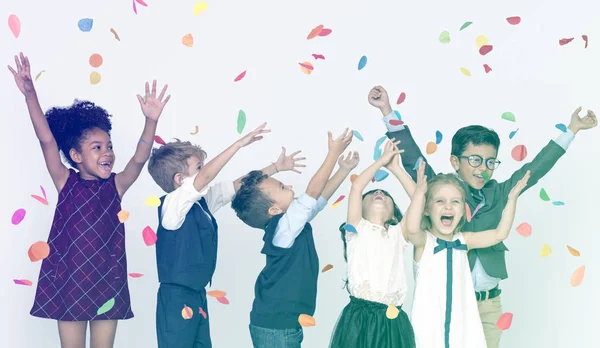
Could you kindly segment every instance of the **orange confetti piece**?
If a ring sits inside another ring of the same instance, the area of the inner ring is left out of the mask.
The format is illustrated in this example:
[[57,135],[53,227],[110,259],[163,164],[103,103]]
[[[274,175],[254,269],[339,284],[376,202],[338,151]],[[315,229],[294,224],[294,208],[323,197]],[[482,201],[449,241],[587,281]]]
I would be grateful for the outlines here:
[[300,314],[298,320],[299,324],[304,327],[311,326],[315,326],[316,324],[316,322],[314,318],[313,317],[306,314]]
[[333,265],[329,264],[327,265],[322,269],[322,273],[326,272],[327,271],[332,269],[333,267]]
[[301,71],[306,74],[309,75],[311,74],[314,69],[314,66],[309,62],[305,62],[303,63],[299,63],[299,64],[301,67]]
[[207,296],[209,296],[217,298],[226,296],[226,292],[219,290],[211,290],[206,293]]
[[319,36],[320,32],[324,29],[324,25],[319,25],[311,30],[311,31],[307,37],[308,40],[315,38],[315,37]]
[[47,243],[42,241],[39,241],[31,245],[28,251],[28,255],[31,261],[32,262],[36,262],[44,259],[48,256],[50,252],[50,248],[48,244]]
[[567,246],[568,250],[572,256],[578,257],[580,256],[580,252],[577,250],[568,245]]
[[183,36],[182,40],[182,44],[188,47],[192,47],[194,43],[194,40],[192,34],[187,34]]
[[92,67],[96,68],[101,66],[103,62],[103,59],[101,55],[99,54],[92,54],[89,59],[89,63]]
[[184,307],[181,312],[182,317],[187,320],[192,318],[193,316],[193,312],[191,308],[184,304]]
[[120,223],[124,223],[128,218],[130,214],[129,212],[125,210],[121,210],[117,215],[118,215],[118,220],[119,218]]
[[229,300],[224,296],[220,297],[215,298],[221,303],[226,305],[229,304]]
[[399,310],[397,307],[390,304],[387,309],[386,312],[386,316],[387,318],[392,320],[397,318],[399,314],[400,311]]
[[156,243],[157,239],[156,233],[153,231],[151,227],[147,226],[143,229],[142,236],[145,244],[148,246],[154,245]]
[[512,323],[513,315],[512,313],[508,312],[506,312],[501,315],[496,324],[497,327],[501,330],[506,330],[510,328]]
[[575,271],[571,277],[571,284],[574,288],[575,287],[579,286],[582,282],[584,277],[585,267],[586,266],[582,266]]
[[111,28],[110,30],[111,34],[112,32],[114,36],[117,41],[120,41],[120,37],[119,36],[113,28]]
[[433,142],[429,142],[426,147],[426,153],[429,154],[433,154],[437,149],[437,144],[436,144]]
[[132,278],[139,278],[143,276],[143,274],[141,273],[129,273],[129,276]]
[[354,182],[354,180],[359,176],[356,174],[352,174],[350,177],[350,181],[353,182]]
[[529,237],[532,233],[532,228],[530,224],[528,223],[521,223],[521,224],[517,226],[516,231],[521,235],[524,237]]

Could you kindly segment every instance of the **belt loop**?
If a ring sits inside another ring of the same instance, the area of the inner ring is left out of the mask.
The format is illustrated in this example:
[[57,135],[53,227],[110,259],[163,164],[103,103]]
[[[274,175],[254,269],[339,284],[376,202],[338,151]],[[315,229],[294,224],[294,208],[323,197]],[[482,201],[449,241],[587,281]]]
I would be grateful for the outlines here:
[[484,291],[485,296],[484,297],[482,301],[486,301],[489,297],[489,291]]

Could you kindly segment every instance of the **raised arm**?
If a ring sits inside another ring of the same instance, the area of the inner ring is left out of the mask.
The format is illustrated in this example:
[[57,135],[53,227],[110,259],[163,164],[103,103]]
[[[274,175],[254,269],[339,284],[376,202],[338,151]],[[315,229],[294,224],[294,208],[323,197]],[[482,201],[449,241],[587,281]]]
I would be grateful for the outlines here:
[[358,152],[349,152],[345,159],[343,155],[338,160],[339,168],[334,174],[327,182],[323,191],[321,195],[325,200],[329,200],[338,189],[342,183],[347,177],[350,173],[358,164],[360,160]]
[[137,95],[138,100],[145,118],[145,125],[133,156],[127,164],[123,171],[116,175],[115,181],[120,197],[123,197],[125,193],[138,178],[145,164],[149,158],[151,152],[158,121],[164,107],[170,98],[169,94],[163,101],[168,85],[164,86],[158,98],[156,96],[156,87],[157,81],[153,80],[152,91],[149,91],[149,82],[145,83],[145,97],[143,98],[139,95]]
[[528,170],[523,177],[519,180],[509,193],[508,200],[502,213],[502,217],[496,229],[478,232],[464,232],[463,234],[466,243],[469,249],[484,248],[497,244],[505,240],[509,234],[514,221],[517,200],[520,194],[526,187],[531,174]]
[[13,75],[17,86],[24,95],[34,129],[42,150],[48,171],[55,186],[58,192],[62,190],[69,176],[69,170],[62,162],[57,144],[48,124],[47,120],[42,110],[31,77],[29,60],[20,52],[20,57],[16,56],[14,57],[17,70],[15,71],[11,66],[7,66]]
[[[260,170],[264,175],[271,176],[277,173],[287,171],[292,171],[299,174],[302,173],[295,168],[305,167],[307,166],[298,162],[303,161],[307,158],[303,157],[296,157],[301,151],[299,150],[294,152],[287,156],[285,147],[282,147],[282,151],[276,161],[265,167]],[[236,193],[241,186],[242,180],[248,174],[245,174],[234,181],[234,187]]]
[[416,183],[404,169],[400,167],[399,160],[401,156],[400,154],[396,154],[390,161],[386,166],[386,167],[400,182],[405,191],[410,198],[412,197],[415,191],[416,187]]
[[418,167],[417,176],[417,181],[411,201],[404,217],[401,222],[401,227],[405,238],[413,244],[416,250],[414,258],[417,262],[419,260],[426,241],[426,235],[421,228],[421,222],[425,207],[426,200],[425,196],[427,191],[427,177],[425,174],[425,165],[422,161]]

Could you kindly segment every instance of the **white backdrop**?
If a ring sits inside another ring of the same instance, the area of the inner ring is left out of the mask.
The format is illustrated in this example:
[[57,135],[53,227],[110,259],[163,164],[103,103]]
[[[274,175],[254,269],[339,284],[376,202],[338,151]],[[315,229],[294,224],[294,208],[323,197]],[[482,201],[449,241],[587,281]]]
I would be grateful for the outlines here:
[[[12,56],[22,50],[30,57],[33,75],[45,70],[35,83],[43,108],[71,104],[74,98],[93,100],[114,114],[112,136],[117,155],[116,172],[122,169],[133,152],[144,121],[134,94],[143,92],[144,82],[156,78],[160,85],[168,82],[172,96],[160,121],[157,134],[167,141],[174,137],[199,143],[213,157],[239,137],[235,129],[239,109],[246,111],[248,122],[244,133],[265,120],[273,131],[261,142],[243,150],[225,167],[219,179],[231,179],[275,160],[283,144],[291,151],[301,149],[308,158],[303,175],[283,174],[279,178],[301,192],[325,156],[327,130],[339,134],[345,126],[358,130],[365,140],[352,143],[363,159],[356,172],[370,165],[375,141],[386,132],[377,110],[368,105],[366,95],[372,86],[382,84],[423,150],[438,129],[444,137],[437,151],[428,158],[437,171],[449,171],[450,138],[459,127],[479,123],[496,129],[501,137],[500,159],[504,162],[495,175],[498,180],[505,179],[522,164],[511,159],[510,150],[519,143],[528,146],[528,161],[550,140],[560,133],[553,125],[568,122],[572,111],[579,105],[600,112],[599,95],[598,5],[590,0],[508,1],[493,4],[476,1],[433,2],[332,0],[276,1],[208,1],[208,10],[194,17],[192,0],[170,1],[147,0],[148,8],[137,4],[138,14],[133,13],[132,0],[81,1],[69,0],[41,1],[4,0],[0,2],[2,63],[14,64]],[[595,245],[600,242],[594,217],[600,190],[594,174],[598,171],[598,130],[581,132],[551,173],[520,199],[515,225],[528,221],[534,230],[528,239],[515,232],[507,240],[509,279],[502,282],[504,311],[515,313],[512,326],[503,336],[502,347],[595,347],[599,257]],[[32,263],[26,253],[32,242],[47,240],[57,196],[50,179],[22,97],[7,69],[0,75],[2,115],[3,200],[0,221],[0,293],[4,299],[0,319],[2,347],[60,347],[55,322],[29,316],[41,262]],[[251,347],[247,328],[255,278],[263,266],[261,232],[242,225],[228,206],[216,214],[220,227],[220,250],[213,288],[228,292],[229,306],[208,298],[214,347]],[[143,205],[147,196],[164,194],[145,171],[124,198],[123,208],[132,213],[126,224],[129,272],[144,273],[143,278],[129,279],[135,319],[120,322],[115,347],[155,347],[155,313],[157,282],[154,247],[147,247],[142,240],[142,229],[148,225],[156,229],[156,208]],[[305,347],[325,347],[337,317],[349,299],[342,287],[346,272],[338,226],[345,219],[345,201],[337,208],[327,207],[313,223],[321,267],[331,263],[335,268],[320,275],[315,327],[305,328]],[[376,185],[390,191],[404,211],[409,203],[398,183],[389,178]],[[474,39],[483,33],[495,49],[485,57],[479,54]],[[10,13],[19,16],[22,28],[16,39],[6,25]],[[320,24],[333,30],[329,36],[306,40],[309,31]],[[572,288],[569,279],[576,268],[586,265],[584,283]],[[44,206],[29,196],[39,193],[40,184],[47,190],[50,205]],[[552,198],[566,203],[557,207],[538,198],[542,186]],[[91,32],[79,31],[77,24],[82,17],[95,20]],[[19,225],[11,224],[12,213],[22,207],[28,213]],[[310,76],[302,73],[298,62],[310,61],[316,67]],[[91,68],[88,59],[97,52],[105,59],[99,68]],[[451,42],[443,45],[437,38],[444,29],[450,32]],[[190,32],[195,40],[192,48],[182,45],[182,37]],[[540,257],[541,246],[547,242],[554,252],[546,258]],[[99,84],[91,85],[88,77],[95,70],[103,77]],[[505,110],[515,113],[516,123],[500,119]],[[504,18],[521,15],[522,23],[512,26]],[[33,286],[16,285],[12,279],[31,279]],[[348,179],[330,203],[350,189]],[[581,252],[579,258],[568,254],[567,243]],[[365,69],[356,68],[362,55],[369,57]],[[402,91],[408,96],[400,106],[394,103]],[[560,47],[558,39],[575,37],[571,43]],[[247,69],[245,79],[234,83],[234,77]],[[589,35],[590,46],[585,50],[582,34]],[[461,75],[460,67],[468,68],[473,76]],[[325,55],[325,60],[313,60],[312,53]],[[408,279],[412,278],[411,262],[407,264]],[[459,32],[465,21],[474,24]],[[494,69],[486,75],[483,63]],[[519,127],[513,140],[507,135]],[[199,134],[190,135],[198,124]],[[109,30],[118,32],[119,42]]]

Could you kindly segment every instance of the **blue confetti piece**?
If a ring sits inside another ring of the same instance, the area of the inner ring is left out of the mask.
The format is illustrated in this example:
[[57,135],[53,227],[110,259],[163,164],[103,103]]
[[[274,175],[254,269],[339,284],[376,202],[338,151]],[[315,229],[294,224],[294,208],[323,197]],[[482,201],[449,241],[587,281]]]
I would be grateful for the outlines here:
[[512,139],[518,131],[520,129],[517,129],[513,131],[509,134],[509,139]]
[[358,131],[354,130],[353,131],[354,136],[360,140],[360,141],[364,141],[363,137],[361,135]]
[[565,203],[561,201],[553,201],[552,204],[556,206],[563,206]]
[[374,154],[374,160],[376,160],[381,156],[382,152],[380,148],[380,147],[387,138],[386,136],[383,137],[379,139],[378,139],[375,145]]
[[374,176],[374,180],[377,182],[383,181],[384,179],[388,177],[389,173],[386,171],[381,169],[377,171]]
[[402,120],[400,113],[396,110],[394,110],[394,112],[398,120]]
[[86,18],[79,20],[78,25],[79,29],[84,32],[88,32],[91,31],[93,24],[93,19],[89,18]]
[[436,144],[440,144],[442,140],[443,137],[441,132],[440,131],[436,131]]
[[358,233],[357,232],[356,228],[352,225],[346,223],[344,226],[345,231],[354,233]]
[[366,56],[362,56],[360,59],[358,66],[358,70],[361,70],[366,66],[367,62],[367,58]]
[[417,170],[419,166],[421,161],[424,160],[423,157],[419,157],[416,162],[414,168],[413,166],[413,170]]
[[566,132],[567,131],[567,127],[564,124],[560,123],[558,125],[557,123],[555,127],[563,132]]

